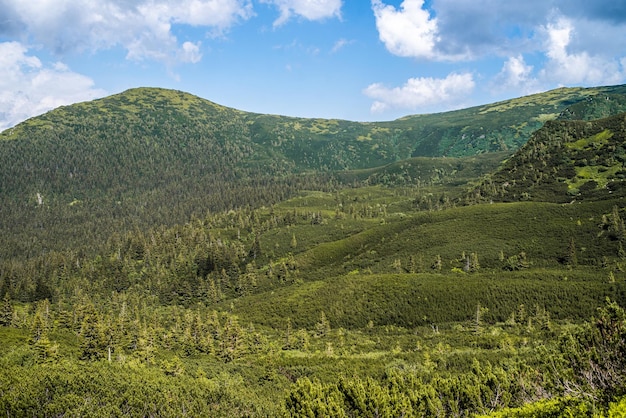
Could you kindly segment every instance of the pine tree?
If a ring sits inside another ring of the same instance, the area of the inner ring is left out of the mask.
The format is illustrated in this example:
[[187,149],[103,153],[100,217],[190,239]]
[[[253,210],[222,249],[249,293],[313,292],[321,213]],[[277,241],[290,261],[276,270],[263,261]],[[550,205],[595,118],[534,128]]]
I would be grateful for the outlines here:
[[573,237],[572,239],[571,237],[568,247],[566,258],[566,264],[571,267],[575,267],[577,264],[577,256],[576,245]]
[[96,360],[104,357],[104,354],[106,350],[106,341],[101,326],[99,316],[92,305],[91,305],[88,312],[85,316],[82,323],[80,334],[82,338],[81,348],[82,350],[81,359],[86,360]]
[[291,349],[294,343],[294,339],[293,330],[290,318],[287,318],[287,321],[285,333],[285,339],[283,347],[284,351],[285,350]]
[[398,273],[402,273],[403,269],[402,268],[402,263],[400,259],[395,259],[393,263],[392,264],[392,268]]
[[44,334],[33,344],[33,348],[35,351],[38,362],[43,362],[53,360],[58,357],[58,345],[51,342],[46,334]]
[[30,327],[30,344],[36,344],[41,338],[47,334],[47,326],[46,321],[41,312],[37,311],[34,316],[33,320]]
[[471,271],[474,272],[480,269],[480,265],[477,253],[473,252],[470,256],[470,261],[469,266]]
[[409,273],[417,273],[418,271],[418,267],[416,259],[417,258],[413,255],[412,254],[409,258],[408,267]]
[[11,326],[13,319],[13,313],[14,313],[12,301],[8,292],[6,292],[3,299],[2,308],[0,312],[0,326]]
[[330,324],[325,315],[324,311],[323,310],[320,314],[320,319],[318,323],[316,323],[315,327],[316,331],[316,335],[319,337],[323,337],[327,335],[330,331],[331,329]]
[[256,258],[261,256],[262,254],[261,247],[258,234],[255,234],[253,244],[250,250],[248,255],[253,259],[257,259]]
[[229,316],[224,324],[220,342],[220,357],[226,362],[230,362],[237,358],[243,353],[244,331],[239,325],[235,317]]
[[438,272],[440,272],[442,268],[442,259],[440,255],[437,255],[432,265],[431,266],[432,269]]

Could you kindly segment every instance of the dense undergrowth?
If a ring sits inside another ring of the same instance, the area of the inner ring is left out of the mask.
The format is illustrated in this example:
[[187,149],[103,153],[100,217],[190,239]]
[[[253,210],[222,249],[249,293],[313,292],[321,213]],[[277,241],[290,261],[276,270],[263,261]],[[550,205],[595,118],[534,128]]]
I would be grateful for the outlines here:
[[[375,186],[332,192],[309,192],[265,209],[232,211],[195,219],[184,225],[114,236],[95,257],[69,252],[50,253],[32,260],[3,262],[0,285],[5,296],[0,354],[3,365],[1,400],[10,417],[24,411],[44,411],[52,417],[64,410],[77,415],[158,415],[265,416],[295,415],[300,416],[465,416],[510,408],[518,414],[575,409],[584,417],[602,413],[624,390],[621,381],[604,388],[586,380],[584,356],[600,342],[592,333],[605,331],[596,320],[598,306],[617,318],[608,332],[621,333],[625,327],[619,305],[626,300],[623,245],[624,200],[619,199],[563,204],[528,202],[454,207],[452,200],[419,210],[420,194],[429,191]],[[524,404],[550,398],[532,409]]]

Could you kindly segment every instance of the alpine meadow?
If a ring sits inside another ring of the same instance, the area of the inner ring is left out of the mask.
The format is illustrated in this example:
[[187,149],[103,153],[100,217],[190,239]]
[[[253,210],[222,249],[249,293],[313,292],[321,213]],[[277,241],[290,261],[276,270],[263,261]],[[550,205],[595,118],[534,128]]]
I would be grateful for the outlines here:
[[309,119],[243,112],[180,91],[139,87],[100,99],[58,108],[0,132],[0,414],[9,417],[182,417],[626,417],[626,85],[589,88],[564,88],[457,111],[410,116],[386,122]]

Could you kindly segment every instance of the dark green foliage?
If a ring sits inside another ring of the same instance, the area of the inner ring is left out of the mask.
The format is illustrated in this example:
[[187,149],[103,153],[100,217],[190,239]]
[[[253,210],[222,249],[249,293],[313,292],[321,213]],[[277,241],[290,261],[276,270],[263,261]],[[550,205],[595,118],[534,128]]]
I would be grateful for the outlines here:
[[[561,271],[544,270],[530,273],[521,272],[492,274],[478,274],[467,277],[432,274],[407,275],[379,275],[347,276],[323,282],[317,282],[283,290],[270,299],[265,295],[252,297],[244,303],[235,305],[239,314],[269,325],[278,326],[281,317],[289,315],[296,326],[312,327],[316,322],[316,312],[325,311],[330,323],[340,327],[353,328],[365,327],[370,320],[379,325],[395,325],[406,327],[471,320],[475,315],[477,301],[488,310],[486,320],[503,322],[521,305],[532,307],[544,307],[554,319],[583,319],[589,317],[606,296],[615,294],[624,295],[626,290],[623,284],[613,284],[593,278],[585,278],[587,274],[571,274],[566,282]],[[350,299],[350,305],[341,303]]]
[[13,306],[12,301],[8,292],[6,292],[2,302],[2,306],[0,312],[0,326],[11,326],[13,319]]
[[611,399],[615,396],[622,396],[626,394],[626,314],[623,308],[614,302],[608,301],[606,305],[598,310],[598,314],[591,324],[577,332],[566,336],[561,343],[562,350],[566,363],[571,369],[572,374],[564,376],[563,383],[566,390],[577,396],[595,396],[599,391],[605,399]]
[[[624,203],[624,115],[597,121],[552,121],[495,173],[478,182],[547,119],[602,115],[622,107],[624,86],[593,89],[566,89],[467,110],[374,123],[285,118],[234,111],[179,92],[143,88],[89,103],[58,109],[3,133],[0,152],[0,292],[4,297],[0,319],[0,411],[10,416],[462,416],[505,410],[513,416],[585,416],[624,406],[610,404],[624,393],[624,304],[626,300]],[[608,296],[611,300],[590,324],[585,323]],[[410,155],[472,155],[464,158],[423,158]],[[523,202],[475,205],[498,200]],[[503,153],[474,154],[507,149]]]
[[624,174],[626,155],[626,112],[605,118],[588,122],[578,121],[556,121],[548,122],[532,135],[531,139],[513,156],[505,162],[499,170],[485,178],[482,183],[470,192],[469,200],[511,201],[526,200],[560,202],[562,203],[588,199],[606,199],[624,195],[626,178]]
[[252,394],[246,392],[242,385],[227,381],[223,376],[219,378],[209,377],[172,376],[158,370],[97,363],[90,365],[80,365],[63,362],[55,365],[39,365],[27,368],[16,366],[3,367],[0,371],[0,409],[9,416],[157,416],[164,417],[199,416],[225,417],[267,415],[268,411],[250,401]]

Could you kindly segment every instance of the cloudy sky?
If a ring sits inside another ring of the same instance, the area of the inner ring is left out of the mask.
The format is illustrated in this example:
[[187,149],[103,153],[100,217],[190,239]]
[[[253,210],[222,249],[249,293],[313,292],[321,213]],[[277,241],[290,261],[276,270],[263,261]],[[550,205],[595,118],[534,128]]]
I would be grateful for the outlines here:
[[338,118],[361,121],[388,120],[409,114],[436,112],[496,101],[563,86],[588,86],[626,83],[626,0],[403,0],[0,0],[0,130],[58,106],[101,97],[134,87],[151,86],[183,90],[218,103],[247,111],[309,117]]

